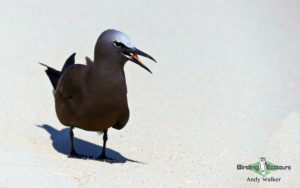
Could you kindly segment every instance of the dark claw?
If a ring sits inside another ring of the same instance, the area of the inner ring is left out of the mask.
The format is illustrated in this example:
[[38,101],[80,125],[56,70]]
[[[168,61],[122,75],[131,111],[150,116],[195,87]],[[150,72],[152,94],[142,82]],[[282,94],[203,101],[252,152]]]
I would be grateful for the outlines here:
[[89,157],[84,155],[79,154],[74,150],[72,150],[68,156],[70,158],[86,159],[90,158]]
[[97,160],[110,163],[123,163],[126,161],[119,161],[108,157],[102,154],[101,155],[93,159]]

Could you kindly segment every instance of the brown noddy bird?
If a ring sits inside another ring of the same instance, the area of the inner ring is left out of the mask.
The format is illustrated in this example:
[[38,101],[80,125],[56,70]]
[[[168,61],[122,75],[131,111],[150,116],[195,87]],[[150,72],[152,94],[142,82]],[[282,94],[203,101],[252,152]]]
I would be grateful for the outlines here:
[[47,68],[46,72],[54,88],[55,106],[57,117],[62,124],[70,127],[70,132],[71,149],[70,156],[79,157],[74,148],[73,141],[73,128],[75,127],[90,131],[95,131],[104,132],[103,137],[103,147],[101,155],[96,158],[100,160],[112,160],[107,157],[105,153],[107,137],[107,132],[110,127],[120,130],[125,126],[129,118],[129,110],[127,100],[127,89],[124,71],[124,65],[129,60],[139,65],[151,73],[151,71],[139,60],[138,55],[146,57],[156,62],[151,56],[137,49],[133,44],[132,40],[125,34],[116,30],[109,29],[103,32],[99,37],[95,45],[94,58],[94,62],[86,57],[86,65],[79,64],[75,64],[75,53],[70,56],[65,63],[61,71],[56,70],[44,64]]

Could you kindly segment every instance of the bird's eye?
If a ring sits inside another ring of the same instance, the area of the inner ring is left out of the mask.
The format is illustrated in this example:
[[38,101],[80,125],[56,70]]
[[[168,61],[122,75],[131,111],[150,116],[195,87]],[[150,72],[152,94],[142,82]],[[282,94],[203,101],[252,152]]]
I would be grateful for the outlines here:
[[115,40],[114,45],[118,48],[120,48],[125,46],[125,45],[119,42],[116,42]]

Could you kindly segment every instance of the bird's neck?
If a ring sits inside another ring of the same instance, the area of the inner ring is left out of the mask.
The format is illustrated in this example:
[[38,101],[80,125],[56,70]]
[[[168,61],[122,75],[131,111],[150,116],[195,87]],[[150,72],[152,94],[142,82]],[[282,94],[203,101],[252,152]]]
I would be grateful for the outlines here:
[[106,87],[109,85],[111,89],[115,90],[119,90],[119,93],[123,93],[125,94],[127,93],[127,89],[125,76],[124,71],[124,63],[122,64],[119,62],[109,61],[105,61],[104,57],[101,61],[97,61],[95,60],[89,71],[89,76],[88,83],[95,86],[96,85],[100,87],[98,88]]
[[93,68],[96,71],[100,74],[105,74],[107,76],[111,75],[113,76],[117,76],[124,73],[124,67],[125,63],[120,62],[117,60],[113,61],[111,60],[107,60],[104,58],[100,59],[102,60],[95,60]]

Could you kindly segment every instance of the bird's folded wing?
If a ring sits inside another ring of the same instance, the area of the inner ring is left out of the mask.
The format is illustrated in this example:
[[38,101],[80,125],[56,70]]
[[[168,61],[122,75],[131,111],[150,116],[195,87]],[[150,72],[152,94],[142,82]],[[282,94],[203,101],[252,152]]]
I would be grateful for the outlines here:
[[57,94],[64,98],[70,98],[74,95],[81,93],[83,88],[86,76],[87,71],[87,67],[86,65],[76,64],[69,67],[66,70],[61,77],[58,83],[56,91]]
[[93,61],[88,57],[84,58],[86,59],[86,62],[87,66],[91,66],[93,63]]

